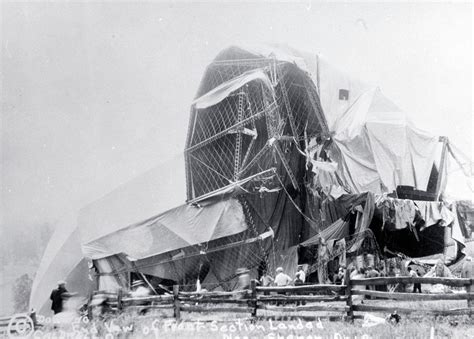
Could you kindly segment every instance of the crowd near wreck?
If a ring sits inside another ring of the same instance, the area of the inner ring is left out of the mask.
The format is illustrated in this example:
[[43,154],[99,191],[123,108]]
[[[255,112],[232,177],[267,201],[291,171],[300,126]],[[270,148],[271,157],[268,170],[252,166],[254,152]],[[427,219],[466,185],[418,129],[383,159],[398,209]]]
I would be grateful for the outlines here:
[[[86,297],[94,290],[116,291],[129,288],[135,280],[142,279],[157,294],[178,283],[182,289],[196,290],[196,285],[211,291],[231,291],[238,287],[238,268],[247,268],[251,278],[258,279],[266,272],[274,272],[278,266],[292,276],[299,265],[303,265],[307,282],[324,284],[333,281],[339,266],[376,267],[389,265],[404,270],[403,260],[424,266],[441,258],[455,272],[464,259],[466,246],[471,246],[473,211],[471,202],[447,201],[443,194],[446,184],[448,158],[459,161],[455,146],[444,136],[436,136],[415,127],[406,114],[384,95],[380,89],[350,78],[316,54],[301,52],[286,46],[234,46],[221,51],[206,69],[191,109],[184,158],[187,200],[181,205],[166,211],[148,210],[145,218],[133,220],[133,213],[126,218],[102,218],[104,210],[127,214],[127,198],[136,202],[137,196],[120,189],[110,194],[121,195],[121,204],[106,206],[114,197],[106,198],[83,209],[80,213],[76,230],[52,239],[57,243],[48,247],[34,283],[30,306],[44,312],[49,308],[48,297],[55,280],[66,279],[71,289]],[[152,192],[156,187],[146,180],[146,192]]]

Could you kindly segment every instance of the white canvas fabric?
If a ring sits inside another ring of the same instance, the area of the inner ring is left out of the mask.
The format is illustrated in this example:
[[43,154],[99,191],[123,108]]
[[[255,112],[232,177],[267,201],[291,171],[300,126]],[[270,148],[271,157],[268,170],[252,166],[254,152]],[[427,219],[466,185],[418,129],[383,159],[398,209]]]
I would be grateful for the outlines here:
[[236,199],[229,198],[201,207],[190,205],[182,205],[142,222],[130,226],[83,245],[83,252],[85,256],[94,260],[110,256],[115,254],[122,253],[136,260],[158,255],[164,253],[236,234],[245,231],[247,227],[242,207]]
[[203,109],[215,105],[223,100],[227,97],[233,92],[237,90],[246,84],[252,81],[259,81],[271,89],[272,85],[266,74],[261,70],[257,69],[245,73],[240,76],[233,79],[224,83],[198,98],[192,104],[198,109]]

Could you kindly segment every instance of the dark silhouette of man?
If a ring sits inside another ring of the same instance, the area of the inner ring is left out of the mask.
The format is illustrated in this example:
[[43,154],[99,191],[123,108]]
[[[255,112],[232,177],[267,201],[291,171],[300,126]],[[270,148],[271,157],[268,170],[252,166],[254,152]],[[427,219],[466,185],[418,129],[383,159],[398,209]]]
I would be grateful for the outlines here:
[[63,311],[63,300],[70,295],[65,287],[66,283],[65,281],[58,281],[58,287],[51,292],[50,299],[52,300],[52,304],[51,308],[55,314],[59,313]]

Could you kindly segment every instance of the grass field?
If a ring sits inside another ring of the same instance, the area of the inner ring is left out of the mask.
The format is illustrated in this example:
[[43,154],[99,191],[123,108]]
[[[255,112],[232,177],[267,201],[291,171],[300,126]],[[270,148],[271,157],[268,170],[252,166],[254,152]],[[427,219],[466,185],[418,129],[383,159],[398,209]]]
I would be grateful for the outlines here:
[[[474,320],[467,316],[445,317],[421,317],[401,315],[401,322],[396,325],[385,323],[370,327],[363,327],[364,321],[357,318],[353,324],[342,320],[332,321],[323,318],[329,314],[321,312],[300,312],[299,316],[321,316],[320,320],[307,321],[299,319],[277,318],[278,320],[264,320],[263,317],[276,315],[271,311],[259,311],[257,315],[263,318],[254,321],[245,314],[215,313],[200,314],[187,312],[182,314],[182,321],[177,323],[172,317],[171,311],[157,311],[141,317],[127,311],[119,316],[109,316],[106,320],[83,324],[74,324],[74,334],[71,328],[65,328],[61,330],[55,330],[47,326],[37,333],[36,338],[94,338],[178,338],[235,339],[250,338],[287,339],[332,338],[336,339],[349,338],[474,338]],[[434,301],[422,302],[398,302],[378,300],[366,300],[365,304],[393,306],[417,309],[452,309],[465,307],[465,301],[457,301],[439,302]],[[389,314],[373,314],[385,318]]]

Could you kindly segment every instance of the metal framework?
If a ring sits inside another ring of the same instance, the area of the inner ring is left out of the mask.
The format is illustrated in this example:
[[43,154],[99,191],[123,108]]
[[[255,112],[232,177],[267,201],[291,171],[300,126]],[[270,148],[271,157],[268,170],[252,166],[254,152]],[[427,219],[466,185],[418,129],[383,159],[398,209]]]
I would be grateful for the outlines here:
[[219,86],[234,79],[251,70],[261,70],[268,78],[271,87],[265,86],[261,81],[253,80],[241,86],[215,105],[201,109],[192,106],[185,152],[186,164],[187,194],[188,201],[195,200],[210,193],[273,167],[279,162],[288,176],[295,189],[299,189],[298,182],[288,156],[288,149],[293,142],[299,148],[304,148],[304,137],[327,136],[328,129],[322,112],[316,87],[307,74],[293,64],[270,58],[244,58],[234,59],[226,55],[227,59],[214,61],[208,67],[203,78],[198,96],[202,96]]

